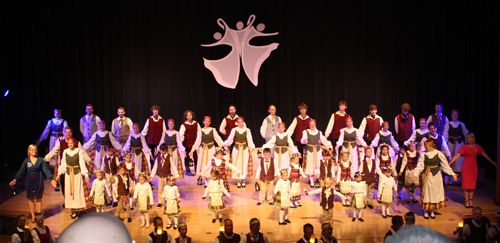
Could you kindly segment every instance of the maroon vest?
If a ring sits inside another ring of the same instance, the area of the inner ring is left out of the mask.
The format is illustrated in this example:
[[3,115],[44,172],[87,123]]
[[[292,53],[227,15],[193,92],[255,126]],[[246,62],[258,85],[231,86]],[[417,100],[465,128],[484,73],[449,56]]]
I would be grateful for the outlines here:
[[346,113],[345,114],[344,116],[341,116],[335,113],[334,116],[335,118],[333,128],[331,134],[331,138],[335,139],[339,139],[341,129],[347,127],[346,123],[346,119],[351,116],[350,115]]
[[156,123],[152,117],[149,117],[148,119],[149,123],[149,127],[147,137],[147,142],[148,144],[157,145],[159,144],[163,133],[163,126],[164,122],[163,118],[160,118]]
[[[158,167],[158,176],[161,177],[166,177],[171,175],[171,167],[170,160],[170,156],[167,152],[167,158],[164,158],[163,155],[157,157]],[[163,161],[163,166],[162,164]]]
[[117,174],[117,167],[116,158],[114,155],[112,158],[106,157],[104,159],[104,170],[106,174],[110,174],[115,175]]
[[296,119],[297,123],[295,130],[295,137],[297,142],[300,142],[303,134],[303,131],[309,128],[309,123],[311,118],[309,117],[305,119],[304,120],[300,118],[300,114]]
[[416,157],[412,158],[410,157],[408,152],[406,152],[407,161],[406,168],[406,169],[411,170],[415,169],[417,165],[419,156],[419,152],[416,152]]
[[[130,188],[128,186],[126,187],[125,183],[122,177],[123,176],[117,175],[118,182],[117,189],[117,194],[120,196],[125,196],[129,194],[129,190]],[[127,177],[130,181],[130,176],[129,178],[128,174],[124,174],[124,177]],[[127,183],[129,183],[128,180]]]
[[347,167],[343,167],[343,165],[342,163],[338,163],[338,166],[341,171],[340,180],[351,181],[351,166],[352,162],[350,161],[349,160],[349,165]]
[[334,201],[334,197],[335,197],[333,189],[332,188],[328,189],[331,190],[331,194],[327,201],[326,196],[326,189],[327,188],[323,187],[321,193],[321,201],[320,206],[324,209],[326,209],[327,204],[328,205],[328,209],[332,209],[334,205],[333,203]]
[[[180,237],[178,237],[175,239],[176,243],[180,243]],[[191,243],[192,241],[190,240],[193,240],[189,237],[187,237],[187,243]]]
[[264,243],[263,234],[259,232],[259,240],[257,241],[253,241],[251,238],[250,233],[246,234],[247,243]]
[[325,180],[327,178],[333,178],[332,172],[332,168],[334,165],[334,160],[330,159],[328,161],[322,160],[321,159],[320,166],[320,176],[321,180]]
[[[129,175],[129,179],[130,178],[133,180],[135,180],[135,164],[136,163],[132,162],[132,166],[130,170],[129,169],[128,170],[126,166],[124,167],[125,171],[125,173]],[[123,162],[124,166],[126,163],[127,162]]]
[[191,149],[194,144],[196,140],[197,135],[197,131],[198,123],[195,121],[192,125],[185,123],[183,123],[183,124],[185,128],[184,138],[183,145],[186,149]]
[[220,172],[219,177],[220,175],[220,179],[226,179],[226,175],[225,174],[226,170],[225,161],[223,158],[220,166],[217,166],[214,159],[213,158],[211,162],[212,164],[212,168],[218,168]]
[[45,227],[46,231],[45,234],[41,234],[41,233],[36,226],[34,229],[36,232],[40,240],[40,243],[49,243],[51,239],[50,236],[50,231],[48,227],[46,225]]
[[[24,232],[20,232],[17,228],[16,226],[14,229],[14,234],[17,234],[20,238],[22,243],[33,243],[33,239],[31,233],[28,229],[25,229]],[[25,234],[27,234],[27,239],[25,242]]]
[[366,157],[363,160],[363,172],[362,181],[364,181],[368,184],[376,182],[375,181],[375,174],[376,166],[373,160],[372,161],[372,168],[370,172],[367,165]]
[[[162,233],[161,243],[165,243],[169,242],[168,240],[168,236],[165,232],[163,235]],[[157,239],[157,234],[156,236],[153,232],[148,235],[152,238],[152,242],[156,243],[158,242]]]
[[[223,240],[221,242],[219,239],[219,242],[228,243],[239,243],[241,239],[241,236],[237,234],[234,234],[233,232],[233,238],[231,239],[226,238],[224,233],[223,235],[222,233]],[[221,235],[217,236],[220,237],[220,236]]]
[[408,114],[408,118],[406,120],[404,119],[403,118],[401,114],[397,115],[398,129],[399,127],[397,137],[398,141],[405,141],[409,139],[411,137],[413,130],[412,128],[413,116],[412,114]]
[[236,125],[237,121],[237,118],[236,118],[233,120],[227,117],[225,118],[224,118],[226,122],[225,133],[226,131],[226,139],[228,138],[230,134],[232,129],[238,126]]
[[470,235],[466,237],[466,242],[469,243],[482,242],[486,242],[486,236],[488,232],[488,227],[490,227],[490,223],[488,219],[484,216],[481,220],[482,222],[480,227],[476,227],[472,222],[472,219],[465,219],[463,223],[469,225],[470,231]]
[[261,169],[260,180],[263,182],[269,181],[273,181],[275,176],[274,177],[275,172],[274,163],[274,159],[272,158],[270,158],[269,166],[268,171],[266,176],[265,171],[265,165],[264,158],[262,158],[261,161]]
[[290,166],[291,170],[290,171],[290,181],[295,183],[301,181],[299,180],[300,174],[300,169],[301,167],[299,163],[299,168],[296,169],[292,166]]
[[379,117],[375,119],[370,118],[370,116],[368,116],[364,119],[366,120],[366,125],[364,133],[364,140],[367,141],[373,141],[373,140],[378,132],[379,132],[381,128],[380,125],[380,119]]
[[443,114],[442,114],[438,117],[435,113],[431,115],[432,119],[432,122],[436,123],[437,127],[437,131],[439,135],[442,135],[444,130],[444,125],[445,127],[447,117]]
[[391,165],[391,158],[392,157],[388,156],[389,159],[387,160],[383,160],[382,157],[382,153],[379,157],[379,162],[380,160],[379,164],[380,168],[385,167],[390,167]]

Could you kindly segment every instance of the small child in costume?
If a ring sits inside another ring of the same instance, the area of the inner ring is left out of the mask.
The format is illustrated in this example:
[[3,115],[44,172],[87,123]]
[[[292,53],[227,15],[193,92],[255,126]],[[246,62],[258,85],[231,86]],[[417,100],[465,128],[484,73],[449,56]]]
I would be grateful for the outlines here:
[[[290,200],[291,196],[291,188],[290,183],[288,180],[288,168],[280,170],[281,177],[278,181],[275,187],[273,199],[274,199],[274,205],[280,208],[279,217],[279,225],[285,225],[292,222],[288,218],[289,208],[291,204]],[[293,158],[299,158],[297,156]],[[298,164],[298,159],[297,162]]]
[[328,223],[333,224],[333,215],[334,199],[335,195],[341,197],[343,201],[348,199],[345,196],[335,190],[335,182],[330,178],[326,178],[324,182],[324,187],[319,189],[314,190],[310,192],[308,192],[304,189],[306,195],[315,194],[321,194],[321,199],[320,206],[322,207],[323,211],[324,223]]
[[413,184],[412,181],[414,174],[414,170],[417,166],[418,161],[420,154],[415,148],[416,143],[412,141],[408,144],[408,150],[405,152],[400,171],[399,175],[400,177],[404,174],[404,185],[406,192],[406,202],[410,204],[410,192],[412,195],[413,201],[414,203],[419,202],[416,200],[415,193],[416,187],[420,186],[420,180],[416,180]]
[[337,166],[337,165],[336,161],[332,159],[332,155],[329,150],[324,149],[322,153],[324,159],[320,161],[320,164],[318,169],[319,171],[320,183],[320,187],[323,187],[325,179],[328,178],[333,179],[335,175],[335,170]]
[[164,188],[162,201],[166,200],[165,204],[164,213],[168,218],[168,222],[167,229],[170,229],[172,226],[172,217],[174,220],[174,230],[178,229],[178,216],[181,211],[179,204],[181,199],[178,188],[174,183],[176,178],[173,176],[167,176],[167,184]]
[[391,205],[394,201],[394,191],[396,195],[396,197],[398,196],[397,189],[397,185],[393,177],[392,176],[392,169],[389,167],[383,167],[381,168],[382,172],[386,175],[380,177],[380,179],[378,189],[378,197],[379,197],[382,204],[382,217],[385,218],[389,217],[393,217],[390,212],[390,207]]
[[[343,150],[342,152],[341,150],[341,159],[338,164],[337,175],[337,182],[339,183],[340,191],[343,195],[349,195],[351,191],[351,184],[352,178],[354,174],[353,165],[352,161],[349,160],[349,153],[347,150]],[[343,207],[344,206],[349,206],[349,205],[346,200],[342,200]]]
[[210,200],[208,204],[208,208],[212,211],[213,218],[211,223],[215,223],[219,218],[219,222],[222,222],[222,212],[225,208],[225,203],[223,199],[223,195],[225,195],[232,199],[232,197],[229,193],[224,186],[223,180],[219,178],[220,172],[218,168],[213,168],[211,171],[211,179],[209,182],[202,198],[202,200],[206,199],[207,194],[210,194]]
[[352,221],[354,222],[357,218],[359,221],[364,222],[363,218],[362,217],[362,212],[365,207],[366,195],[366,182],[362,180],[362,175],[359,171],[355,173],[354,178],[355,181],[351,183],[352,189],[351,193],[352,195],[351,206],[354,210],[353,211],[353,217]]
[[115,212],[115,216],[122,220],[124,219],[120,218],[120,214],[122,211],[126,211],[128,220],[127,222],[130,223],[131,221],[131,211],[129,203],[129,196],[133,194],[135,184],[128,174],[125,173],[125,165],[122,164],[118,166],[118,174],[114,177],[113,192],[117,194],[115,196],[118,200],[118,206]]
[[290,199],[292,202],[291,207],[294,208],[303,206],[298,203],[298,202],[301,198],[300,180],[300,176],[301,176],[306,179],[306,176],[303,171],[302,168],[299,163],[299,153],[295,153],[291,155],[291,163],[289,168],[288,169],[288,173],[290,177],[291,185],[290,193],[291,195]]
[[107,206],[111,204],[110,201],[111,193],[108,188],[109,188],[109,185],[107,181],[104,177],[104,170],[101,169],[96,171],[96,175],[97,177],[93,182],[90,194],[89,195],[92,199],[92,206],[96,207],[96,212],[104,212],[104,210]]
[[[229,184],[227,178],[231,173],[229,172],[232,170],[236,171],[239,174],[240,171],[232,164],[225,160],[224,158],[225,154],[225,150],[222,148],[218,148],[215,152],[215,158],[214,158],[201,170],[200,174],[197,174],[197,176],[202,176],[207,177],[207,172],[214,168],[218,168],[220,175],[220,179],[223,180],[225,188],[230,193],[230,189]],[[207,187],[206,185],[205,188]]]
[[134,197],[135,205],[137,209],[140,213],[141,224],[140,226],[141,228],[145,226],[149,229],[150,223],[150,219],[148,211],[152,208],[153,202],[153,195],[151,186],[148,182],[149,175],[142,171],[139,175],[139,181],[136,186],[134,192]]

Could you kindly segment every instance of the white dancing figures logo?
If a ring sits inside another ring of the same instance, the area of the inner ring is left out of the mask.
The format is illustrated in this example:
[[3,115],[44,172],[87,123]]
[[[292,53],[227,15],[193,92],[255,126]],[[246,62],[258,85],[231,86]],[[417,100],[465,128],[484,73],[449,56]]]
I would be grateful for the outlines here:
[[245,29],[243,22],[240,21],[236,24],[237,30],[230,29],[222,18],[217,19],[218,25],[225,31],[224,36],[218,32],[214,33],[214,39],[219,40],[215,43],[211,44],[202,44],[203,47],[210,47],[222,45],[229,45],[232,49],[230,53],[222,59],[214,60],[209,60],[203,57],[205,67],[211,71],[219,84],[227,88],[234,89],[238,82],[240,71],[240,56],[243,68],[247,76],[254,85],[258,86],[258,76],[259,70],[263,62],[269,57],[270,53],[278,47],[278,42],[263,46],[254,46],[249,43],[252,38],[262,36],[272,36],[279,33],[261,33],[266,28],[263,23],[258,24],[256,28],[252,25],[255,20],[255,15],[251,15],[248,20]]

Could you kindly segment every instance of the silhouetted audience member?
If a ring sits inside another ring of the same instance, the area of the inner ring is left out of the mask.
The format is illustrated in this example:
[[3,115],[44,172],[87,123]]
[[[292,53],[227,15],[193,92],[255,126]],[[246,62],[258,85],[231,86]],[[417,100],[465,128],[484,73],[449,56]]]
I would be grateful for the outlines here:
[[400,228],[397,233],[387,239],[384,243],[452,243],[452,240],[442,234],[435,231],[427,227],[419,225],[411,225],[405,226]]
[[415,223],[415,214],[412,212],[408,212],[404,215],[405,225],[405,226],[412,225],[416,224]]
[[241,236],[237,234],[234,234],[233,229],[233,221],[230,219],[225,219],[224,222],[224,232],[222,236],[225,239],[219,239],[220,235],[215,239],[215,243],[239,243],[241,239]]
[[337,242],[336,238],[332,236],[333,228],[330,223],[323,223],[321,227],[322,229],[321,238],[320,236],[319,243],[337,243]]
[[[304,234],[303,238],[302,238],[296,242],[298,243],[309,243],[312,236],[314,232],[314,226],[308,223],[303,226],[303,230]],[[319,240],[315,239],[314,243],[318,243],[318,241]]]
[[491,226],[488,232],[488,237],[493,241],[500,241],[500,212],[498,212],[495,214],[495,218],[496,224],[492,226]]
[[467,243],[474,242],[486,242],[487,237],[490,226],[490,222],[488,218],[482,216],[482,209],[476,205],[472,210],[472,218],[464,219],[463,231],[462,237],[459,237],[458,231],[456,234],[456,242],[462,242],[464,237]]
[[111,214],[103,213],[91,213],[83,217],[78,219],[68,226],[61,234],[57,241],[59,243],[85,243],[89,242],[98,243],[123,242],[132,242],[132,239],[125,225],[118,219]]
[[392,235],[396,234],[397,231],[404,225],[404,221],[402,217],[398,215],[392,218],[392,225],[391,227],[384,237],[384,241],[391,237]]

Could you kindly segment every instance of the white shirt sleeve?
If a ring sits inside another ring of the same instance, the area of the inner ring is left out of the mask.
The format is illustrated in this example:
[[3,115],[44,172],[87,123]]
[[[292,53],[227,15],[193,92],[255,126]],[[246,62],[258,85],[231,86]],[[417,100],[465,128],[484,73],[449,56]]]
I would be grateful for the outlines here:
[[396,134],[399,134],[399,125],[397,117],[399,116],[396,116],[394,120],[394,123]]
[[260,128],[260,133],[263,138],[265,138],[265,134],[267,129],[267,123],[266,119],[264,119],[262,124]]
[[295,130],[297,123],[297,117],[295,117],[290,125],[286,131],[287,134],[291,137],[293,134]]
[[307,131],[305,129],[302,133],[301,143],[303,144],[307,144],[307,142],[306,142],[308,139]]
[[273,135],[269,141],[263,145],[262,144],[262,149],[269,148],[271,148],[275,146],[275,145],[277,134],[276,134],[274,135]]
[[446,123],[444,126],[443,135],[444,141],[445,143],[448,142],[449,136],[449,126],[451,126],[451,124],[450,123]]
[[180,126],[179,132],[178,132],[182,143],[184,140],[184,136],[186,129],[184,125],[184,123]]
[[330,133],[332,132],[335,120],[335,113],[332,113],[332,114],[326,129],[325,132],[325,137],[329,137]]
[[122,149],[122,147],[120,143],[118,142],[114,136],[109,136],[110,140],[110,141],[112,145],[116,150],[121,151]]
[[196,139],[192,147],[193,148],[193,152],[194,150],[199,148],[201,144],[201,139],[203,131],[202,130],[198,130],[200,131],[197,131],[197,134]]
[[96,137],[96,133],[98,132],[95,132],[91,137],[88,142],[84,144],[83,147],[83,148],[87,150],[88,149],[95,144]]
[[32,236],[33,240],[34,243],[39,243],[40,241],[39,237],[38,236],[38,235],[34,229],[33,228],[30,232]]
[[224,118],[221,123],[220,128],[219,126],[219,130],[222,134],[226,135],[225,126],[226,128],[226,119]]
[[416,127],[415,118],[413,115],[412,120],[412,131],[416,130]]
[[219,135],[216,129],[214,128],[212,128],[213,132],[214,139],[217,144],[219,147],[223,147],[224,146],[224,142],[220,136]]
[[323,145],[330,149],[331,148],[333,148],[332,143],[330,141],[329,142],[325,136],[323,136],[322,132],[318,130],[318,132],[320,135],[320,140]]
[[366,126],[366,117],[364,117],[359,127],[360,135],[362,138],[364,135],[364,134]]
[[[247,128],[247,143],[249,148],[254,149],[255,147],[254,143],[253,142],[252,135],[250,129]],[[252,155],[249,150],[249,156],[253,156]]]
[[340,130],[340,133],[339,138],[337,142],[336,146],[341,147],[344,142],[344,136],[345,128],[344,128]]
[[407,164],[407,156],[406,153],[403,157],[403,158],[401,166],[400,171],[399,173],[403,173]]
[[141,133],[142,135],[143,136],[147,136],[149,128],[149,119],[147,119],[143,129]]
[[409,146],[409,145],[411,141],[415,141],[416,139],[417,130],[413,130],[412,134],[410,138],[404,142],[404,145]]
[[225,145],[229,147],[233,142],[236,130],[235,132],[235,128],[234,127],[231,131],[229,136],[224,143],[225,143]]
[[356,140],[364,147],[368,146],[367,145],[363,138],[363,136],[358,128],[357,130],[356,128],[356,136],[357,136]]
[[377,147],[380,139],[380,133],[377,133],[374,138],[371,144],[372,147]]
[[469,132],[464,123],[462,121],[461,123],[462,128],[462,132],[464,136],[464,139]]
[[59,154],[60,150],[60,141],[61,140],[57,139],[53,148],[44,158],[44,160],[49,161],[50,161],[51,158]]

